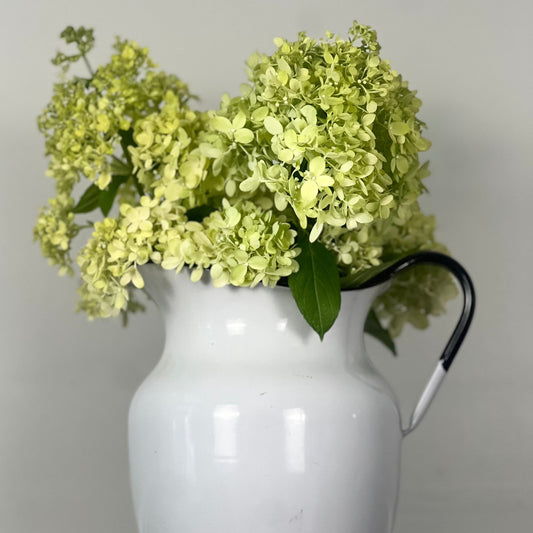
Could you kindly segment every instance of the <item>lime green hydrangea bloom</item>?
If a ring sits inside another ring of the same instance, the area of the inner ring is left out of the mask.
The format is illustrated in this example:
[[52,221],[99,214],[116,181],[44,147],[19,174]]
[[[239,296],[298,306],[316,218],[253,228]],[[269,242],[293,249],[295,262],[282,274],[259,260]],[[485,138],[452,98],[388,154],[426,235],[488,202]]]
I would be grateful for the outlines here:
[[213,283],[217,287],[229,284],[253,287],[259,283],[274,287],[281,277],[286,277],[299,268],[295,258],[298,252],[295,242],[296,233],[282,217],[276,217],[272,211],[265,212],[253,203],[245,202],[232,205],[224,198],[221,210],[213,212],[201,222],[188,221],[183,207],[167,200],[159,201],[143,195],[138,206],[122,204],[118,219],[107,218],[96,224],[92,238],[77,257],[84,283],[80,291],[82,301],[79,307],[86,311],[90,318],[114,316],[128,307],[130,285],[141,289],[145,284],[138,267],[150,261],[160,265],[165,269],[179,271],[185,266],[190,268],[192,281],[199,281],[205,269],[209,269]]
[[49,175],[55,178],[60,189],[70,193],[72,186],[82,176],[97,181],[99,188],[105,188],[111,179],[112,169],[112,156],[120,145],[121,137],[119,132],[129,130],[132,122],[145,115],[158,110],[166,94],[170,91],[184,103],[190,96],[186,86],[174,76],[154,71],[155,65],[148,56],[148,50],[135,43],[116,39],[115,52],[108,64],[98,68],[90,79],[75,77],[55,85],[52,100],[38,119],[39,128],[46,140],[46,154],[50,156]]
[[[242,86],[240,97],[223,96],[218,111],[197,112],[189,107],[190,94],[186,85],[174,76],[158,70],[145,49],[134,42],[117,39],[110,61],[93,71],[86,58],[95,41],[91,30],[67,28],[61,36],[78,47],[73,55],[58,54],[53,62],[64,65],[65,78],[54,87],[53,97],[38,120],[50,161],[47,175],[54,177],[57,195],[42,209],[34,232],[46,257],[64,273],[72,273],[71,241],[87,223],[78,223],[76,217],[99,209],[103,216],[88,223],[94,233],[77,257],[82,281],[79,306],[90,318],[114,316],[139,308],[132,291],[145,285],[139,267],[151,261],[168,270],[189,270],[192,281],[197,281],[208,271],[214,285],[253,287],[260,283],[272,287],[298,270],[298,232],[325,246],[335,256],[341,278],[378,265],[402,253],[428,249],[447,252],[434,238],[435,220],[421,212],[418,201],[428,170],[419,155],[431,146],[423,134],[424,124],[418,117],[421,102],[403,79],[381,55],[375,31],[354,22],[347,40],[329,33],[318,41],[301,32],[295,42],[275,38],[277,49],[272,55],[253,54],[246,63],[249,83]],[[398,276],[389,290],[375,304],[376,313],[396,335],[406,322],[424,328],[429,314],[439,314],[456,290],[448,274],[431,266],[413,269]],[[89,68],[89,77],[66,76],[70,64],[83,59]],[[89,186],[76,203],[77,184],[85,178]]]
[[348,41],[328,34],[328,39],[317,41],[300,32],[297,42],[275,39],[278,50],[272,56],[253,54],[248,62],[249,85],[242,86],[242,96],[231,99],[224,97],[219,111],[211,119],[212,134],[201,147],[205,155],[213,158],[213,171],[238,184],[244,194],[269,192],[277,209],[282,212],[289,207],[298,223],[304,229],[311,225],[311,242],[319,238],[325,226],[344,227],[350,230],[377,220],[387,219],[393,207],[402,206],[405,213],[423,190],[421,181],[426,169],[419,163],[419,153],[428,149],[431,143],[422,137],[423,124],[416,116],[421,103],[396,71],[392,70],[389,62],[381,59],[375,33],[367,27],[353,24]]
[[133,165],[133,171],[145,190],[151,190],[155,197],[165,196],[168,201],[181,203],[189,209],[209,202],[214,203],[215,197],[223,195],[224,181],[221,176],[217,177],[207,173],[208,159],[198,150],[199,134],[204,131],[207,119],[206,114],[198,113],[183,105],[175,93],[168,91],[165,96],[164,104],[161,110],[137,121],[134,126],[133,145],[128,148]]
[[296,243],[297,232],[291,228],[284,216],[276,216],[272,210],[265,210],[250,201],[237,202],[233,206],[225,198],[220,209],[203,220],[203,233],[205,245],[201,249],[210,262],[210,273],[214,285],[218,287],[229,284],[246,287],[253,287],[259,283],[273,288],[281,278],[285,277],[298,270],[298,264],[295,259],[298,254]]
[[[449,272],[441,268],[428,265],[419,265],[400,274],[394,278],[388,291],[375,301],[374,308],[378,315],[393,336],[398,336],[406,322],[418,328],[426,328],[429,324],[428,316],[444,314],[446,303],[457,295],[457,289]],[[423,214],[416,202],[411,208],[411,215],[406,219],[393,212],[389,220],[376,223],[371,229],[369,239],[381,245],[384,258],[416,250],[430,250],[448,254],[446,247],[436,242],[434,236],[436,222],[434,217]]]
[[74,214],[71,212],[74,205],[73,199],[68,195],[64,193],[59,193],[57,197],[49,200],[49,204],[41,209],[34,231],[35,238],[40,241],[42,252],[51,265],[58,266],[60,275],[73,274],[72,263],[69,252],[72,239],[78,234],[80,228],[74,221]]
[[[72,193],[75,184],[83,177],[95,182],[100,189],[108,189],[114,173],[127,173],[127,163],[116,159],[115,154],[123,145],[131,127],[138,119],[159,109],[166,95],[171,92],[182,105],[190,98],[187,86],[174,76],[155,70],[156,66],[148,56],[148,50],[134,42],[117,39],[114,48],[116,52],[108,64],[101,66],[86,79],[75,76],[55,84],[52,99],[38,119],[38,126],[45,139],[46,153],[50,158],[47,175],[54,178],[58,197],[54,202],[74,209],[74,202],[67,199]],[[85,58],[93,43],[92,31],[81,28],[78,32],[68,27],[62,35],[69,42],[76,42],[80,53],[69,57],[60,52],[53,62],[68,65],[81,57]],[[35,238],[41,241],[44,254],[54,262],[70,248],[69,243],[62,241],[61,246],[54,248],[54,229],[50,224],[48,232],[41,221],[35,231]],[[123,188],[131,191],[132,182],[124,183]],[[70,230],[67,235],[70,240],[76,233]],[[65,257],[60,265],[67,264],[71,261]]]
[[85,310],[90,318],[115,316],[128,307],[130,287],[143,288],[144,282],[138,268],[150,261],[157,263],[161,263],[160,241],[168,240],[167,233],[183,231],[186,221],[184,207],[165,201],[161,202],[143,195],[138,205],[121,204],[120,215],[116,218],[107,218],[95,224],[95,230],[91,238],[78,257],[78,263],[84,283],[80,289],[81,300],[79,308]]

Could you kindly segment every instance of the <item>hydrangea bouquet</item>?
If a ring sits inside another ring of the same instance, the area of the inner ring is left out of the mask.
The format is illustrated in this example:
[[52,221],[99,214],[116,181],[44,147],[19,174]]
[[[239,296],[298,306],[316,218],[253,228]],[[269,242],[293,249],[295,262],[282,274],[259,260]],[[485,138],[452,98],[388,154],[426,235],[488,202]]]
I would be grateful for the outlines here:
[[[68,28],[60,35],[78,49],[71,56],[59,52],[52,63],[63,66],[63,75],[38,122],[50,161],[47,174],[54,178],[57,194],[41,211],[34,231],[44,254],[63,274],[73,274],[72,240],[88,227],[93,233],[76,257],[81,273],[79,308],[91,318],[113,316],[142,308],[134,293],[144,285],[139,266],[151,262],[178,272],[185,267],[194,283],[208,272],[215,288],[229,284],[242,287],[289,285],[302,314],[322,338],[339,312],[341,289],[356,288],[363,277],[402,255],[419,250],[446,250],[434,241],[435,218],[422,213],[417,199],[426,190],[421,180],[428,175],[427,163],[421,164],[419,154],[431,146],[421,133],[424,125],[417,116],[421,102],[387,60],[382,60],[375,30],[354,22],[347,40],[329,33],[318,41],[301,32],[295,42],[275,38],[276,51],[271,55],[253,53],[247,63],[248,83],[242,85],[239,97],[222,96],[219,109],[202,112],[192,108],[188,87],[177,77],[158,70],[145,49],[134,42],[117,39],[109,62],[93,70],[87,56],[94,44],[93,30]],[[389,290],[376,301],[366,328],[393,348],[389,334],[397,335],[406,321],[417,327],[426,327],[429,315],[443,312],[445,301],[455,295],[455,287],[448,274],[432,266],[421,266],[397,276]],[[76,61],[84,61],[89,72],[85,78],[70,74],[69,67]]]

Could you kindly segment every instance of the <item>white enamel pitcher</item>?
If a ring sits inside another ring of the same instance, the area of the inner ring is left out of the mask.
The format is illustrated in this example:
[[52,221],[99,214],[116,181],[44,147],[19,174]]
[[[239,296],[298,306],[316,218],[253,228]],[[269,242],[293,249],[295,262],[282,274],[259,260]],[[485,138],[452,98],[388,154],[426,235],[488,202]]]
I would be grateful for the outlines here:
[[[340,316],[322,342],[303,319],[288,288],[215,288],[204,282],[192,283],[185,272],[177,276],[151,264],[143,268],[147,290],[160,308],[165,321],[166,342],[162,358],[137,391],[131,404],[129,422],[129,446],[132,493],[139,533],[392,533],[399,483],[401,442],[420,422],[452,362],[470,324],[474,308],[474,292],[469,276],[455,260],[441,254],[426,252],[403,259],[357,290],[343,292]],[[370,306],[384,283],[399,272],[421,262],[445,266],[458,278],[464,294],[464,307],[459,323],[418,403],[407,428],[402,429],[398,406],[389,387],[368,360],[363,340],[363,328]]]

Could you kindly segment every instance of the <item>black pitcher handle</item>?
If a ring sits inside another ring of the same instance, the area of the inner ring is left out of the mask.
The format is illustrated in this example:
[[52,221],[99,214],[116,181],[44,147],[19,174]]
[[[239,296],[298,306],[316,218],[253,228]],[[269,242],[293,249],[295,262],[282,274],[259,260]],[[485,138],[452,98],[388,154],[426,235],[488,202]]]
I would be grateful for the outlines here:
[[431,377],[423,391],[412,413],[408,427],[403,430],[403,436],[407,435],[417,427],[428,409],[451,365],[465,337],[471,323],[475,307],[475,291],[470,277],[466,271],[457,261],[442,253],[428,251],[416,253],[401,259],[360,286],[360,288],[366,288],[378,285],[389,280],[398,274],[416,265],[423,264],[431,264],[446,267],[458,281],[463,293],[463,308],[458,322],[447,344]]

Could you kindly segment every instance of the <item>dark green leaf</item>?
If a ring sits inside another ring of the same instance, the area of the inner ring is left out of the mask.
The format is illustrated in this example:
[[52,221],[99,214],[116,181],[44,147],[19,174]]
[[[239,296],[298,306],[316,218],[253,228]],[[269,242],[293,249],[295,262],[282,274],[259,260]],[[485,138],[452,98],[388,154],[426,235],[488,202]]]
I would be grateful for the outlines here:
[[93,29],[80,26],[78,29],[71,26],[66,27],[59,36],[64,39],[67,44],[76,43],[77,47],[81,54],[86,55],[93,47],[95,42]]
[[128,178],[127,176],[113,176],[111,182],[106,190],[101,190],[98,199],[98,205],[106,218],[111,209],[119,188]]
[[132,167],[128,164],[118,159],[114,158],[111,163],[111,170],[114,175],[123,176],[128,176],[132,174]]
[[95,185],[93,184],[87,188],[76,205],[73,209],[73,213],[79,214],[80,213],[86,213],[91,211],[95,209],[99,206],[99,197],[101,190]]
[[208,205],[202,205],[189,209],[186,213],[187,218],[191,221],[202,222],[204,218],[210,215],[215,209],[215,208]]
[[379,265],[359,272],[354,274],[343,277],[340,281],[342,289],[355,289],[357,288],[391,266],[399,260],[415,253],[420,250],[416,249],[404,253],[383,258],[383,263]]
[[86,57],[87,53],[93,48],[95,40],[94,37],[93,30],[80,27],[76,29],[69,25],[61,34],[60,37],[64,39],[67,44],[75,43],[79,53],[68,55],[62,52],[58,52],[52,60],[53,65],[63,65],[64,72],[68,69],[69,65],[83,58],[89,68],[91,75],[93,74]]
[[135,144],[133,137],[133,131],[131,128],[127,130],[119,130],[119,134],[121,139],[120,143],[123,151],[123,154],[127,162],[127,167],[131,170],[127,173],[133,175],[133,183],[140,197],[144,195],[144,190],[136,175],[137,174],[132,174],[133,165],[130,152],[129,151],[129,146],[134,146]]
[[371,309],[366,319],[364,327],[364,331],[374,337],[380,341],[396,355],[396,350],[394,342],[388,330],[383,327],[380,322],[374,310]]
[[73,63],[79,60],[82,56],[81,54],[76,54],[68,56],[62,52],[58,52],[54,58],[51,61],[53,65],[58,66],[65,64]]
[[133,132],[131,128],[128,130],[119,130],[119,134],[121,139],[120,143],[123,150],[124,155],[129,165],[132,166],[131,161],[131,156],[128,147],[135,145],[133,138]]
[[288,280],[291,291],[299,309],[306,320],[322,339],[324,335],[331,327],[335,321],[339,312],[341,302],[339,277],[335,258],[322,244],[316,241],[310,244],[307,234],[300,233],[298,237],[298,243],[301,253],[298,257],[299,271],[290,275]]

